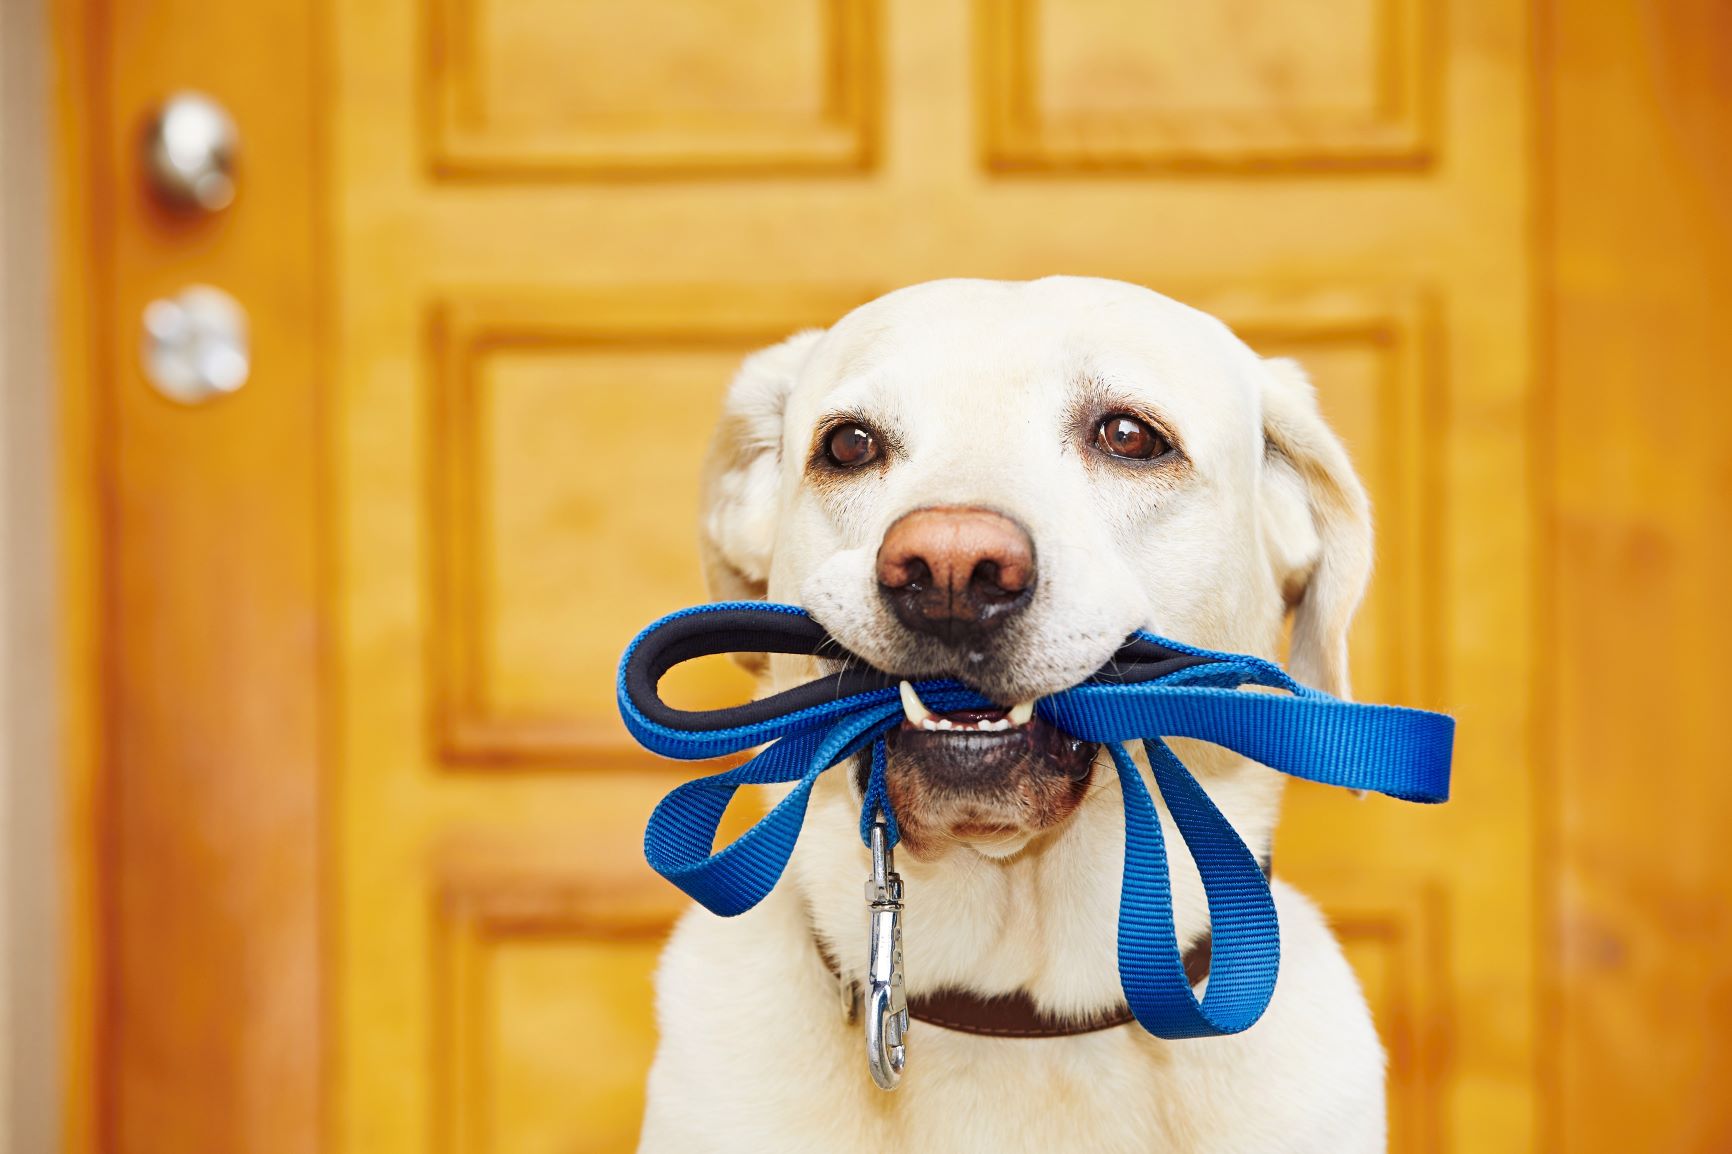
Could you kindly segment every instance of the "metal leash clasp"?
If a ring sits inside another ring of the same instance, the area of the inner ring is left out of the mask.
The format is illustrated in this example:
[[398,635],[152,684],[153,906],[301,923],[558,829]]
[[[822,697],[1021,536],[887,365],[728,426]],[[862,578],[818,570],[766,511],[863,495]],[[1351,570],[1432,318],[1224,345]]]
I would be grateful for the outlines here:
[[869,953],[867,987],[864,1010],[868,1065],[875,1084],[883,1090],[894,1090],[900,1082],[906,1059],[906,1040],[909,1018],[904,981],[901,916],[903,887],[894,865],[886,824],[881,814],[870,828],[872,872],[865,889],[869,913]]

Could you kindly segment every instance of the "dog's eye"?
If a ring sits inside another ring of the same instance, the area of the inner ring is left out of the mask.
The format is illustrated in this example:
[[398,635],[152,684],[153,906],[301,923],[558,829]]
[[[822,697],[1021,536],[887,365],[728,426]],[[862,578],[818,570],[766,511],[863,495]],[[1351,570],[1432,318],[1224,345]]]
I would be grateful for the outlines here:
[[871,430],[861,424],[850,422],[838,426],[831,431],[826,441],[826,457],[832,465],[843,468],[855,468],[875,460],[879,454],[878,440]]
[[1132,460],[1151,460],[1168,452],[1171,447],[1165,438],[1143,421],[1131,415],[1119,413],[1105,416],[1096,428],[1095,441],[1098,447],[1111,455]]

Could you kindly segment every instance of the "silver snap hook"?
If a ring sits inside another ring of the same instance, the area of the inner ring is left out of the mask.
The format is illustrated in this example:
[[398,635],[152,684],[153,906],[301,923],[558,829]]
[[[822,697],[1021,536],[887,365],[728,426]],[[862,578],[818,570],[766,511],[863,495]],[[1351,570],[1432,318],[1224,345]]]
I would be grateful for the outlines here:
[[877,1087],[892,1091],[899,1085],[906,1063],[906,1038],[909,1020],[904,979],[901,918],[903,889],[901,878],[895,871],[885,820],[879,815],[869,832],[873,872],[865,887],[869,918],[868,986],[865,1001],[865,1029],[869,1070]]

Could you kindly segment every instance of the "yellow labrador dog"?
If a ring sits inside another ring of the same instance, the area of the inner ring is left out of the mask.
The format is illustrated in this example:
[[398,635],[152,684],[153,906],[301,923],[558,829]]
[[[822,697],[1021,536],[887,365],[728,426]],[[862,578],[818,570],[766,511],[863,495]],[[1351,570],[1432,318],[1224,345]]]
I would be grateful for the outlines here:
[[[1004,709],[942,718],[906,693],[907,722],[892,735],[887,782],[904,837],[897,862],[907,888],[906,975],[911,999],[947,990],[979,1005],[1025,1004],[1051,1022],[1091,1023],[1123,1010],[1115,949],[1124,824],[1115,776],[1086,748],[1030,717],[1031,701],[1084,679],[1139,627],[1198,646],[1273,657],[1291,613],[1291,670],[1301,681],[1342,696],[1347,688],[1346,634],[1372,562],[1368,499],[1296,363],[1261,360],[1217,320],[1143,288],[1102,279],[1054,278],[1031,282],[941,281],[901,290],[748,358],[731,387],[707,472],[701,542],[713,596],[800,603],[854,654],[905,678],[952,676],[971,683]],[[1356,980],[1318,910],[1277,877],[1273,887],[1283,935],[1280,980],[1265,1017],[1237,1036],[1165,1042],[1133,1024],[1043,1037],[994,1036],[914,1021],[904,1084],[887,1094],[868,1079],[860,1028],[846,1020],[839,995],[867,964],[858,776],[839,768],[820,779],[787,877],[760,907],[732,920],[693,907],[674,931],[658,972],[660,1047],[650,1078],[641,1149],[652,1154],[815,1152],[1195,1151],[1344,1153],[1384,1149],[1384,1056]],[[1267,862],[1282,789],[1279,775],[1214,746],[1174,746],[1255,854]],[[1178,932],[1190,963],[1209,933],[1202,885],[1164,810]],[[814,659],[777,657],[763,672],[766,693],[822,674]]]

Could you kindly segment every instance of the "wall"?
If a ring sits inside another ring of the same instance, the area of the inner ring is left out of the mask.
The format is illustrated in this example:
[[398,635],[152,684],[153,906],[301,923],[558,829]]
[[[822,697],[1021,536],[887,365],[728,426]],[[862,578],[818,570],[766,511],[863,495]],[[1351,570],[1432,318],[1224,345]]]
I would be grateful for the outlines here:
[[49,372],[48,179],[48,41],[42,0],[5,0],[0,6],[0,227],[0,1153],[44,1154],[57,1148],[59,1037],[56,985],[59,900],[55,882],[59,824],[56,796],[59,778],[51,688],[54,684],[52,388]]

